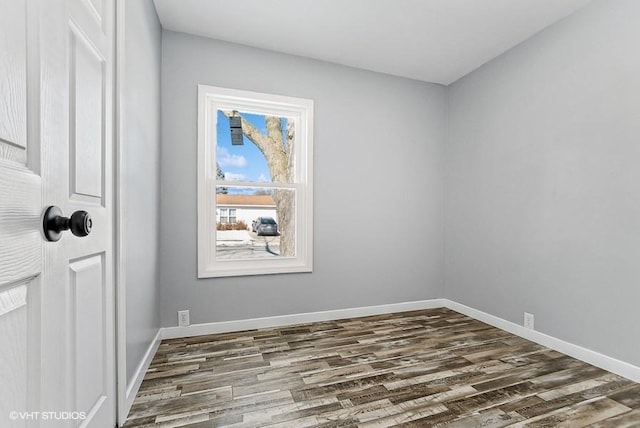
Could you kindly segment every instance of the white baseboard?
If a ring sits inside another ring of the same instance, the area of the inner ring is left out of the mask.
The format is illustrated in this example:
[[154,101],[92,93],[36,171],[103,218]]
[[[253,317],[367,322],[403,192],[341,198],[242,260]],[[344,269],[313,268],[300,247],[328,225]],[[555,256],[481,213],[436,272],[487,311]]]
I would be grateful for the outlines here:
[[577,345],[562,340],[534,330],[527,329],[522,326],[495,316],[447,299],[442,299],[445,307],[473,318],[521,337],[603,369],[619,375],[636,382],[640,382],[640,367],[635,366],[625,362]]
[[185,327],[168,327],[162,328],[162,339],[169,339],[194,336],[241,331],[262,328],[286,326],[296,324],[325,321],[391,313],[424,309],[432,309],[444,306],[444,299],[427,300],[397,303],[393,304],[352,308],[277,316],[220,322],[196,324]]
[[[157,333],[147,349],[143,358],[136,370],[130,383],[128,383],[126,390],[125,411],[120,414],[128,415],[146,373],[159,347],[162,337],[162,329],[159,329]],[[125,424],[126,420],[119,420],[119,427]]]

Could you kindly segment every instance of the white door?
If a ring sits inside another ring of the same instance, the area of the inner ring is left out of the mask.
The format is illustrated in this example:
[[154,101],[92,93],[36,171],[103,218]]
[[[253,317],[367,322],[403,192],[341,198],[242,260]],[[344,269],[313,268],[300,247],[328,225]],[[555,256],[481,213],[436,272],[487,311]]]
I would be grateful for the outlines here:
[[[113,0],[0,0],[0,190],[0,378],[0,427],[64,426],[114,427],[115,423],[115,344],[114,337],[112,164]],[[42,214],[48,205],[57,205],[66,217],[82,209],[91,215],[93,227],[88,237],[78,237],[66,230],[58,242],[47,242],[42,235]]]

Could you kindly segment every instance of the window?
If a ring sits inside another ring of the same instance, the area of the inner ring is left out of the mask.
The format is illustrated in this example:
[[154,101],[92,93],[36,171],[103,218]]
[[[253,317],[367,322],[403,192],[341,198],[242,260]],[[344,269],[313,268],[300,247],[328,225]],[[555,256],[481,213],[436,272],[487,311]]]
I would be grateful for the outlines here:
[[312,100],[200,85],[198,89],[198,274],[199,278],[295,272],[312,272],[312,211],[313,206],[312,181],[312,140],[313,104]]
[[234,209],[222,208],[220,210],[219,222],[224,224],[229,223],[236,223],[236,210]]

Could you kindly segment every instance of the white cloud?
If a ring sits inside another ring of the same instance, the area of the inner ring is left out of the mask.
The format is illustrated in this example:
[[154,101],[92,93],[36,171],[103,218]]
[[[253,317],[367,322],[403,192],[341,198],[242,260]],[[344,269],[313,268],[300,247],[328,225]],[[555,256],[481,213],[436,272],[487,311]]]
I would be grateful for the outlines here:
[[264,175],[266,174],[260,174],[259,178],[258,179],[259,182],[267,182],[271,181]]
[[241,173],[224,172],[225,178],[225,180],[230,181],[246,181],[246,175]]
[[247,162],[245,157],[240,155],[233,155],[229,153],[227,148],[217,146],[217,161],[221,168],[230,167],[243,168],[247,166]]

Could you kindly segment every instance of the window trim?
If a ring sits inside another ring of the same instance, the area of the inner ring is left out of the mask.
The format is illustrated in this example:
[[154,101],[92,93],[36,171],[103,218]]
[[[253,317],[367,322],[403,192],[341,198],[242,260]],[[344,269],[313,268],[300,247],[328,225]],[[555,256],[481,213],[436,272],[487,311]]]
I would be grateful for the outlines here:
[[[204,85],[198,85],[198,146],[197,167],[198,185],[197,195],[198,211],[198,231],[197,240],[198,262],[198,278],[238,276],[302,272],[312,272],[313,258],[313,176],[312,166],[313,142],[313,100]],[[221,109],[296,118],[296,181],[291,183],[225,182],[230,185],[244,187],[289,188],[296,191],[295,205],[296,255],[291,257],[239,260],[216,260],[216,184],[220,184],[216,176],[216,136],[217,112]]]

